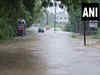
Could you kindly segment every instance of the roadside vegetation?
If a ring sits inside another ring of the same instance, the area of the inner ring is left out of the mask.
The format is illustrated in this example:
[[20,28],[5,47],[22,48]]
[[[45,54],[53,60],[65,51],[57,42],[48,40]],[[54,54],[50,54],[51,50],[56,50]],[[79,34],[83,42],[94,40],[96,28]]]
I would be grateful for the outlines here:
[[100,28],[98,28],[95,35],[93,35],[93,39],[100,39]]
[[16,32],[17,20],[20,19],[25,19],[27,23],[27,25],[28,27],[31,23],[36,22],[37,22],[37,18],[41,15],[41,7],[40,0],[1,0],[0,3],[0,40],[5,40],[10,39],[16,36]]

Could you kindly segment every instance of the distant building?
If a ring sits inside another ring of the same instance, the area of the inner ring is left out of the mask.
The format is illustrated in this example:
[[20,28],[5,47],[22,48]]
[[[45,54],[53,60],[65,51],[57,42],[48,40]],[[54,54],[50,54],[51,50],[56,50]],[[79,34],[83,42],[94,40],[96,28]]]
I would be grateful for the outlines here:
[[67,24],[68,22],[68,14],[67,14],[64,12],[59,12],[61,13],[57,13],[56,16],[56,23],[59,24]]

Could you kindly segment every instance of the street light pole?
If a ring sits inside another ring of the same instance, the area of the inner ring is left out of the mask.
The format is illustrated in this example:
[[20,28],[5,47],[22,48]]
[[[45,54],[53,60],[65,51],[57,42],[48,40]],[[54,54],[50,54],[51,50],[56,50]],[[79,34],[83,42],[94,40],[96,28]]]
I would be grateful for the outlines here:
[[46,10],[47,19],[47,23],[46,23],[48,26],[48,12]]
[[[46,30],[48,30],[48,26],[49,22],[48,23],[49,18],[48,9],[47,11],[48,7],[47,6],[46,13],[47,18],[46,25]],[[49,3],[48,0],[47,1],[47,3]]]
[[56,31],[56,0],[54,0],[55,10],[55,20],[54,27],[54,31]]

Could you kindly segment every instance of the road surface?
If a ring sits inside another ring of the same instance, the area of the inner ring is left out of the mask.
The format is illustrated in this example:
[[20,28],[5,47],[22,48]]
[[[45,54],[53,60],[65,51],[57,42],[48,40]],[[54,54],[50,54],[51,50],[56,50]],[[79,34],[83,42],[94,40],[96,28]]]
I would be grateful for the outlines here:
[[25,38],[14,41],[7,44],[1,45],[0,46],[0,75],[100,75],[100,51],[94,48],[87,48],[83,47],[80,45],[76,45],[77,43],[71,38],[71,34],[66,32],[46,32],[48,33],[40,34],[30,35],[25,37]]

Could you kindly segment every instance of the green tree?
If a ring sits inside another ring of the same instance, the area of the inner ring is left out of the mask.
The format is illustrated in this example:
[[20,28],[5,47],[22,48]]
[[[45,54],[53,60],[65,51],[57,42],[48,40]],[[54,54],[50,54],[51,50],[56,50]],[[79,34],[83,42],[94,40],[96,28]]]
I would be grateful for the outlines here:
[[39,0],[1,0],[0,3],[0,39],[6,39],[16,36],[16,32],[17,20],[20,18],[24,18],[27,22],[28,26],[29,25],[33,22],[31,21],[36,21],[36,19],[41,12],[41,7],[40,9],[41,5],[41,1]]

